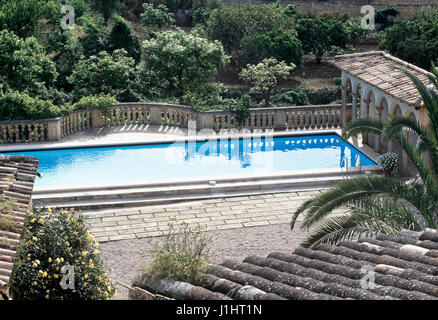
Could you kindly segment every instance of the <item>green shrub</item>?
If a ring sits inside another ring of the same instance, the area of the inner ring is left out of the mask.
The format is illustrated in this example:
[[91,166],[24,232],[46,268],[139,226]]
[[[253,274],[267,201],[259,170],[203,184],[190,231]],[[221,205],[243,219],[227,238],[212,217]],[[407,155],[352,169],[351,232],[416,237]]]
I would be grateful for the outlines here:
[[128,56],[126,50],[119,49],[110,54],[104,50],[97,55],[86,58],[82,58],[75,66],[71,75],[68,80],[74,87],[72,94],[76,101],[85,96],[92,95],[107,94],[116,96],[119,101],[128,102],[137,101],[135,95],[134,88],[136,84],[137,78],[134,59]]
[[193,25],[199,25],[197,24],[206,25],[207,22],[210,16],[212,10],[208,8],[202,7],[197,7],[199,8],[195,8],[192,13]]
[[10,220],[4,218],[0,218],[0,230],[3,231],[13,231],[15,228],[15,224]]
[[288,91],[276,94],[272,96],[272,103],[276,105],[284,105],[293,106],[310,105],[309,100],[307,95],[303,87],[299,86]]
[[[44,211],[36,211],[29,214],[26,220],[26,229],[17,251],[17,258],[12,275],[11,289],[16,298],[30,300],[48,299],[53,300],[98,300],[109,299],[115,295],[115,288],[105,274],[103,264],[99,257],[96,242],[85,226],[83,216],[73,211],[61,210],[53,212],[49,208]],[[74,289],[63,289],[61,285],[63,276],[62,267],[68,265],[74,268]]]
[[158,276],[180,281],[188,282],[196,285],[202,281],[206,271],[210,262],[210,255],[206,245],[209,239],[202,231],[202,228],[198,225],[192,227],[185,221],[177,222],[174,218],[168,222],[169,230],[161,246],[157,245],[153,254],[153,261],[150,266],[144,271],[146,276],[151,277]]
[[397,20],[392,27],[387,28],[383,33],[381,44],[382,48],[388,50],[391,54],[425,69],[430,69],[432,62],[436,62],[438,58],[438,11],[435,11],[424,17],[415,19],[410,21],[401,20]]
[[5,120],[33,120],[51,118],[58,116],[60,113],[60,109],[52,104],[50,101],[46,101],[30,97],[28,94],[17,92],[19,91],[8,91],[5,93],[0,93],[0,119]]
[[17,206],[16,202],[5,198],[4,196],[0,196],[0,214],[5,214],[3,215],[10,214],[11,214],[13,210],[15,210]]
[[262,34],[257,34],[246,36],[241,40],[240,47],[241,51],[239,55],[242,64],[256,64],[264,59],[273,57],[280,61],[297,65],[301,64],[303,55],[303,49],[300,40],[298,39],[289,32],[281,30],[275,30]]
[[239,49],[242,38],[249,35],[258,34],[262,34],[274,30],[285,30],[290,29],[293,24],[291,18],[276,4],[251,4],[228,5],[212,11],[206,27],[206,32],[211,39],[219,40],[223,45],[226,50],[230,53],[235,52]]
[[241,125],[249,116],[250,115],[249,110],[251,108],[252,104],[251,97],[247,94],[243,94],[239,102],[232,105],[231,106],[229,110],[234,116],[235,119],[238,125]]
[[169,26],[175,23],[175,20],[172,13],[168,13],[168,8],[162,4],[158,4],[156,8],[154,8],[154,5],[150,3],[143,3],[144,12],[141,16],[141,24],[144,29],[148,33],[152,31],[156,31],[161,28]]
[[91,108],[93,108],[101,110],[103,115],[108,115],[110,111],[110,108],[116,104],[117,104],[117,101],[115,97],[110,95],[105,95],[101,94],[103,95],[97,95],[82,97],[77,103],[73,104],[73,110],[81,110]]

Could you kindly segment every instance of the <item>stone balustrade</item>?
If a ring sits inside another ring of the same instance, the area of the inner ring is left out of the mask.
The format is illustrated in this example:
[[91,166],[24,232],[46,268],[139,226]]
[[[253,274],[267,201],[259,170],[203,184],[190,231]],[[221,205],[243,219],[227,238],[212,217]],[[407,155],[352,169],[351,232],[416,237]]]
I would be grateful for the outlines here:
[[0,143],[19,143],[34,142],[57,141],[68,135],[93,128],[127,126],[142,126],[155,125],[188,127],[190,121],[194,121],[197,130],[210,129],[217,131],[234,129],[258,129],[291,130],[289,131],[316,129],[336,129],[342,127],[342,105],[318,105],[283,107],[259,108],[253,108],[249,110],[249,115],[242,124],[238,124],[233,114],[228,111],[221,110],[199,111],[188,106],[157,103],[121,103],[111,107],[108,114],[104,114],[98,109],[77,110],[65,116],[51,119],[35,120],[0,121]]

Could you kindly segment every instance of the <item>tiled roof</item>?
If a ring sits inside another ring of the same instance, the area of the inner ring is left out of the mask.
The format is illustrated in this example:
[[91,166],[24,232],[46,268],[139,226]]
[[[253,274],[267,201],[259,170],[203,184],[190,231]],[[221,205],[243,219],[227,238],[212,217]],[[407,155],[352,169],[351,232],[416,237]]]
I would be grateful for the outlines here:
[[0,229],[0,293],[6,294],[7,290],[6,286],[8,284],[14,262],[16,250],[22,233],[24,220],[27,214],[31,209],[31,195],[38,166],[38,159],[32,157],[16,156],[4,156],[0,154],[0,199],[10,199],[13,203],[12,211],[7,212],[0,210],[0,218],[7,220],[13,223],[11,230],[6,231]]
[[427,76],[431,74],[425,70],[404,61],[382,51],[374,51],[361,53],[336,56],[329,61],[342,70],[366,82],[388,94],[412,106],[419,106],[422,101],[420,94],[411,80],[402,72],[395,67],[404,69],[416,76],[427,85],[431,84]]
[[[134,281],[133,287],[139,287],[153,293],[177,299],[259,299],[326,300],[348,299],[369,300],[438,300],[438,230],[427,230],[423,232],[402,231],[399,235],[380,235],[376,239],[361,238],[357,241],[344,241],[335,246],[324,244],[317,245],[314,249],[297,248],[293,254],[281,253],[271,253],[267,257],[249,256],[241,262],[226,260],[220,265],[211,265],[203,285],[198,287],[182,282],[159,279],[147,280],[139,275]],[[374,287],[364,278],[365,274],[374,277]]]

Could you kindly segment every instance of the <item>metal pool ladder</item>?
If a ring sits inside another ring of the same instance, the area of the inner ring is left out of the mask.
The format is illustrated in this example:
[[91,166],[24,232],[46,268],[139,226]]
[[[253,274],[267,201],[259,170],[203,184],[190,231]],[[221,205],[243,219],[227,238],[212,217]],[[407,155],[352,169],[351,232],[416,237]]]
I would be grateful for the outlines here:
[[[342,167],[342,164],[345,164],[345,170],[346,168],[345,174],[345,178],[349,178],[349,167],[348,156],[344,156],[342,159],[341,164]],[[359,173],[363,172],[362,171],[362,167],[360,154],[355,156],[355,160],[354,162],[356,167],[357,164],[358,159],[359,161]]]

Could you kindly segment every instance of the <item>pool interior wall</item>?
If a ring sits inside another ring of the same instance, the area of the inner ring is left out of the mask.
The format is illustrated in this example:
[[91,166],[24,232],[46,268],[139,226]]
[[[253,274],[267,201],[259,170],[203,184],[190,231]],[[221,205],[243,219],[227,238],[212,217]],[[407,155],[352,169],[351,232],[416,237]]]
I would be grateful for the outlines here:
[[188,139],[177,141],[79,147],[34,149],[30,150],[8,152],[4,154],[23,154],[37,157],[40,161],[39,171],[44,177],[35,181],[36,186],[55,186],[63,185],[111,184],[166,179],[205,178],[224,175],[261,174],[289,171],[316,169],[342,168],[348,163],[348,167],[377,165],[374,161],[335,133],[307,135],[259,135],[248,137],[215,137],[211,139]]

